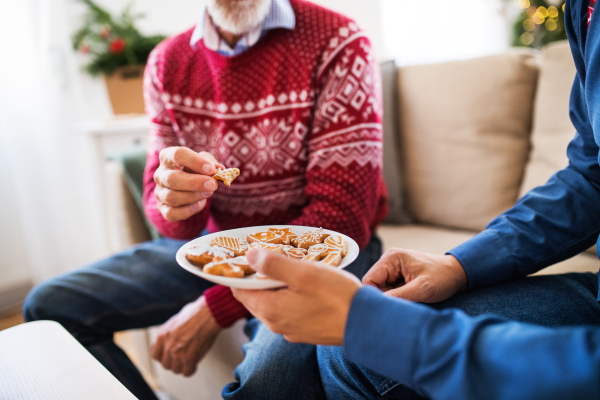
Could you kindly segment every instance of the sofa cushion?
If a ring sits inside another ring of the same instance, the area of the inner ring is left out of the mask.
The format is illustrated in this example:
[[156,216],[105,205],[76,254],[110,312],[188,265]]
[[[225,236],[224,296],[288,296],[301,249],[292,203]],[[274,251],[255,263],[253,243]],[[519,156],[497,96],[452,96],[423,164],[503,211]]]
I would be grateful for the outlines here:
[[401,160],[403,165],[408,210],[417,221],[457,228],[481,230],[493,218],[512,206],[516,200],[529,150],[529,136],[533,103],[538,72],[538,54],[527,50],[515,50],[507,53],[469,60],[430,65],[399,68],[399,115],[401,138]]
[[[382,241],[384,251],[392,247],[410,249],[432,254],[437,254],[441,255],[474,236],[478,232],[470,231],[449,229],[417,224],[399,226],[383,225],[379,227],[377,232]],[[565,273],[568,272],[597,272],[600,267],[600,260],[596,257],[584,253],[539,271],[536,275]]]
[[404,206],[403,186],[399,153],[398,133],[397,102],[397,67],[394,60],[382,62],[380,66],[382,81],[383,109],[383,177],[388,190],[388,196],[389,212],[385,220],[387,222],[401,224],[410,222],[410,218]]
[[575,134],[575,129],[569,118],[569,103],[570,93],[576,71],[568,42],[566,40],[548,45],[543,50],[543,63],[540,72],[533,116],[533,129],[531,137],[532,150],[529,161],[526,166],[524,179],[520,191],[521,196],[533,188],[544,184],[554,173],[568,165],[568,159],[566,153],[567,145],[573,138]]

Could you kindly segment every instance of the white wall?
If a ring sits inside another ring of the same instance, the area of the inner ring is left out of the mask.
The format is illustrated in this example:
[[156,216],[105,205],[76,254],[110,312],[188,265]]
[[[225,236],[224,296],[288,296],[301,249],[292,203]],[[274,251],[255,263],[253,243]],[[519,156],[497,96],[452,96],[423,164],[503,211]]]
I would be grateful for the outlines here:
[[500,0],[457,0],[453,1],[443,0],[381,0],[380,9],[384,52],[385,58],[395,59],[398,65],[408,65],[432,63],[476,57],[503,52],[510,46],[510,21],[514,15],[515,9],[511,2]]
[[0,181],[2,185],[0,192],[1,199],[0,217],[0,292],[9,288],[26,284],[31,281],[31,276],[29,268],[29,262],[26,249],[26,241],[21,228],[21,221],[18,209],[17,198],[14,194],[15,183],[10,173],[11,166],[9,165],[5,156],[6,147],[2,145],[2,141],[0,141]]

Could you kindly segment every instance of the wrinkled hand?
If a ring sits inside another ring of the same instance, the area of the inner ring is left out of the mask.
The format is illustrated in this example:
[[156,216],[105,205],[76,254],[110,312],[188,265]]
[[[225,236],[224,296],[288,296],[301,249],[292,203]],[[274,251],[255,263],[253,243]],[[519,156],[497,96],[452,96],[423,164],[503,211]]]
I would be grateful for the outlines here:
[[422,303],[434,303],[446,300],[455,294],[468,288],[468,278],[460,263],[452,255],[432,255],[410,250],[397,249],[393,248],[385,252],[378,262],[369,270],[362,279],[363,283],[377,287],[388,295]]
[[151,352],[153,358],[161,363],[164,368],[185,376],[190,376],[195,372],[197,365],[210,348],[221,328],[219,326],[212,315],[203,296],[196,301],[188,304],[177,314],[172,317],[159,328],[159,333]]
[[285,282],[288,287],[274,290],[251,290],[233,289],[233,294],[252,314],[263,322],[275,333],[282,334],[288,341],[327,345],[341,345],[352,299],[361,286],[359,281],[353,274],[328,266],[292,260],[268,251],[253,249],[246,254],[253,269],[266,275],[271,278]]
[[154,175],[156,186],[154,193],[157,199],[157,207],[165,219],[171,222],[184,220],[201,211],[206,206],[206,201],[218,187],[217,181],[211,177],[216,172],[216,168],[225,168],[222,164],[218,163],[214,156],[206,151],[198,153],[186,147],[171,147],[161,150],[159,157],[161,162]]

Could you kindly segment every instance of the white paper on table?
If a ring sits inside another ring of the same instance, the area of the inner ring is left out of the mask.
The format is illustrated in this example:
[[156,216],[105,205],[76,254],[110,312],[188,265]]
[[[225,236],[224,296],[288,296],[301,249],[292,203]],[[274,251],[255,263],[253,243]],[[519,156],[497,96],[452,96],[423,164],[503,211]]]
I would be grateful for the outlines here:
[[50,321],[36,321],[17,326],[0,332],[0,400],[57,399],[55,400],[137,399],[114,377],[80,344],[58,323]]

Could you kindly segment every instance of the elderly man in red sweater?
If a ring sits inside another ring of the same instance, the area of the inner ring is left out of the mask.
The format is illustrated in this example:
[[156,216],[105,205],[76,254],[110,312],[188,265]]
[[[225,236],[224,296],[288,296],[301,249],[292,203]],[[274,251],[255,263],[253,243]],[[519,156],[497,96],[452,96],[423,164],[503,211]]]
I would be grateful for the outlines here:
[[[144,88],[147,112],[151,120],[144,195],[146,215],[165,238],[139,245],[118,255],[39,285],[28,297],[23,311],[27,320],[49,319],[58,321],[140,399],[155,398],[153,393],[125,354],[113,343],[112,334],[117,331],[163,324],[151,354],[167,369],[190,376],[220,330],[249,315],[243,305],[235,300],[229,288],[214,285],[181,269],[175,262],[175,253],[183,243],[204,233],[250,226],[286,224],[322,227],[342,232],[355,239],[363,251],[349,270],[361,277],[381,255],[380,243],[373,233],[386,212],[386,195],[381,176],[382,141],[380,79],[376,60],[367,36],[351,19],[308,2],[297,0],[210,0],[198,26],[162,42],[152,53],[147,64]],[[272,399],[313,399],[320,396],[315,346],[289,343],[252,318],[245,327],[252,344],[245,347],[246,359],[236,370],[236,381],[224,388],[224,398]],[[231,187],[219,186],[211,175],[222,166],[239,168],[242,173]]]

